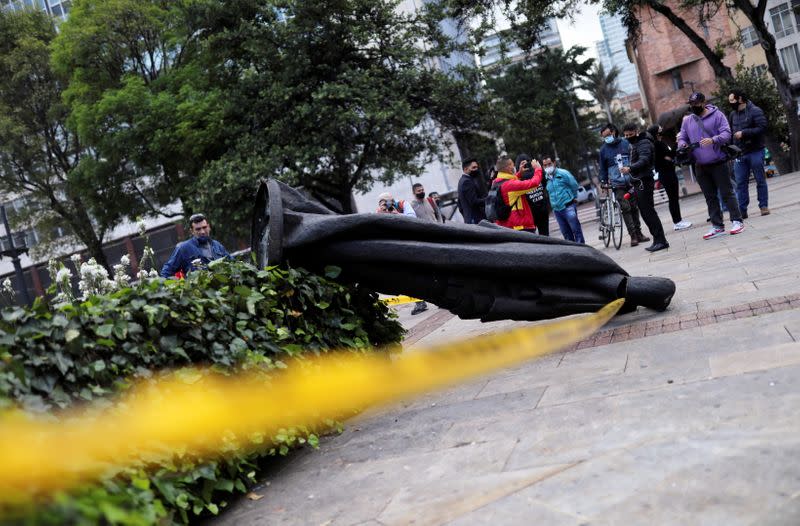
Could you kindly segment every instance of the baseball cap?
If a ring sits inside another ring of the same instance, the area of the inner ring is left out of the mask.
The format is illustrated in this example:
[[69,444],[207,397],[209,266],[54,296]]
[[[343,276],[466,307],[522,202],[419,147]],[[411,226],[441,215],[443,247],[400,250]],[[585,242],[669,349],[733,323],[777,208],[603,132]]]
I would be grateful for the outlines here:
[[695,104],[705,102],[706,99],[703,93],[699,92],[693,92],[689,97],[687,103],[690,104]]

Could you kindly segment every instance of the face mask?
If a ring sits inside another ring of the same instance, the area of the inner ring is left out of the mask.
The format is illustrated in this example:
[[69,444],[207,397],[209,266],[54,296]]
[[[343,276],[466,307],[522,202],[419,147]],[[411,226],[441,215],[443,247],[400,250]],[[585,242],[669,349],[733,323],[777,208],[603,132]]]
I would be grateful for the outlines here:
[[423,199],[425,196],[425,192],[420,192],[422,193],[417,193],[414,195],[418,198],[416,199]]
[[702,106],[691,106],[691,112],[698,116],[702,114],[704,112],[705,108]]
[[625,139],[629,142],[635,143],[636,142],[640,139],[639,138],[638,136],[632,136],[630,137],[625,137]]
[[208,243],[210,241],[210,237],[208,236],[198,236],[197,239],[199,243],[204,245]]
[[552,175],[555,171],[555,167],[551,166],[549,166],[544,169],[544,170],[547,175]]
[[606,144],[610,144],[614,142],[615,138],[613,135],[610,135],[606,137],[605,136],[604,140]]

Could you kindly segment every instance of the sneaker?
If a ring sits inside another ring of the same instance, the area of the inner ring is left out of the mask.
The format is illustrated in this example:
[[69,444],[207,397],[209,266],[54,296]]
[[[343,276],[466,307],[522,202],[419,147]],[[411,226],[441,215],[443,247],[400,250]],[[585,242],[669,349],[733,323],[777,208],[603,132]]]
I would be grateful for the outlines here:
[[692,226],[692,222],[686,220],[682,220],[679,222],[674,224],[674,230],[677,231],[687,229],[691,227]]
[[763,208],[761,208],[760,211],[762,216],[765,216],[770,214],[770,212],[769,208],[765,207]]
[[702,238],[706,240],[711,239],[717,237],[726,233],[724,228],[714,226]]
[[729,234],[734,235],[740,233],[744,230],[744,225],[742,222],[738,221],[733,221],[732,223],[732,227]]

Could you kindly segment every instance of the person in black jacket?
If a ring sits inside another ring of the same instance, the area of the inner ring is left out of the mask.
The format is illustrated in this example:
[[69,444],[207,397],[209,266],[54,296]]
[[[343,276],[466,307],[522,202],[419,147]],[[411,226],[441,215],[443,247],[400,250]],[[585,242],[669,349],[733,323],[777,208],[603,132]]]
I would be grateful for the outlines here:
[[479,181],[480,175],[480,169],[476,159],[472,158],[462,161],[462,167],[463,173],[458,185],[458,206],[466,224],[477,224],[482,220],[486,220],[485,211],[485,200],[487,193]]
[[742,154],[734,160],[734,172],[736,183],[736,192],[739,205],[743,218],[748,218],[747,209],[749,202],[749,180],[751,170],[756,180],[758,205],[760,209],[761,215],[769,215],[768,200],[768,191],[764,167],[764,161],[765,135],[768,123],[763,110],[751,102],[743,91],[735,89],[729,93],[728,100],[732,108],[729,119],[734,144],[742,149]]
[[[527,193],[525,197],[528,201],[537,231],[539,235],[549,236],[549,227],[550,203],[544,180],[541,184],[535,187]],[[520,180],[527,180],[532,178],[534,174],[534,170],[531,164],[532,159],[530,155],[524,154],[519,154],[515,161],[515,167],[519,173],[521,169]],[[527,167],[521,170],[522,161],[527,161]]]
[[679,200],[679,186],[674,163],[675,153],[673,149],[664,141],[663,128],[658,125],[652,125],[647,131],[655,140],[655,154],[654,163],[655,169],[659,176],[659,180],[664,188],[668,197],[669,209],[674,225],[674,230],[678,231],[689,228],[693,225],[690,221],[682,219]]
[[663,227],[654,206],[654,179],[653,172],[655,148],[653,137],[646,132],[639,133],[638,124],[631,122],[624,126],[623,133],[626,140],[631,143],[630,166],[623,167],[622,172],[631,176],[638,199],[639,211],[653,238],[653,244],[645,249],[648,251],[653,252],[668,248]]

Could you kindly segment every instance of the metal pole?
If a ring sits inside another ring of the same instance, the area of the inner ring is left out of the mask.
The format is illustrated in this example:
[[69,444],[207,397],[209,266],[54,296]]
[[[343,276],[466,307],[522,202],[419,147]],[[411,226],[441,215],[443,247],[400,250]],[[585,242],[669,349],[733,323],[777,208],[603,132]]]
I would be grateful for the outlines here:
[[19,284],[23,299],[26,305],[31,305],[31,300],[28,291],[20,261],[18,256],[18,252],[14,244],[13,238],[7,217],[5,205],[0,205],[0,212],[5,230],[11,255],[16,277]]

